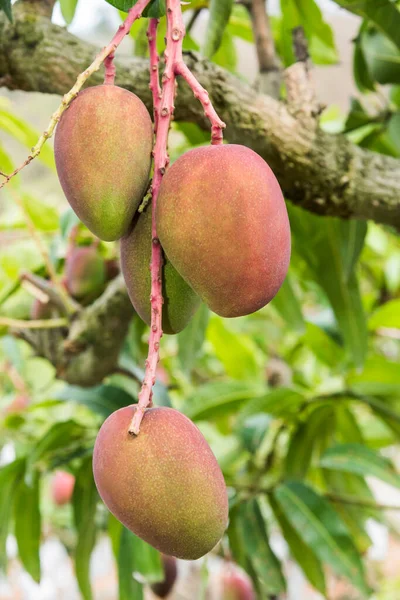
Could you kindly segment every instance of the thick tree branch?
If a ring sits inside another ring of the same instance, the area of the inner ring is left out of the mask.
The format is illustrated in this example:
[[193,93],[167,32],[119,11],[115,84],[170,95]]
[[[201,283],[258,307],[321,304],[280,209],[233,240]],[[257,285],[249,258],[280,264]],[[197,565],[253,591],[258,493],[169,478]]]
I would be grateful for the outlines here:
[[[333,136],[309,125],[309,121],[298,118],[289,111],[287,106],[267,96],[255,93],[253,89],[215,65],[190,54],[186,58],[187,63],[202,85],[208,89],[216,109],[227,126],[226,138],[232,143],[242,143],[252,148],[267,160],[275,172],[287,198],[296,204],[319,214],[361,218],[400,227],[400,200],[398,190],[400,175],[400,161],[356,147],[343,136]],[[25,5],[16,5],[14,25],[8,24],[3,16],[0,20],[0,83],[10,88],[48,93],[63,94],[72,86],[77,76],[93,59],[97,51],[95,47],[74,37],[64,29],[54,25]],[[122,57],[117,60],[118,84],[136,93],[151,110],[151,95],[148,86],[149,75],[147,60]],[[176,120],[195,122],[205,129],[208,125],[201,108],[184,82],[180,82],[175,114]],[[91,79],[90,84],[100,84],[103,78],[98,72]]]
[[31,344],[37,354],[48,359],[57,368],[57,376],[71,384],[83,386],[89,386],[97,384],[106,376],[113,372],[118,361],[118,356],[125,338],[130,320],[134,313],[122,275],[112,281],[102,296],[90,306],[76,314],[68,327],[50,330],[30,330],[23,328],[18,328],[18,322],[13,329],[13,333]]

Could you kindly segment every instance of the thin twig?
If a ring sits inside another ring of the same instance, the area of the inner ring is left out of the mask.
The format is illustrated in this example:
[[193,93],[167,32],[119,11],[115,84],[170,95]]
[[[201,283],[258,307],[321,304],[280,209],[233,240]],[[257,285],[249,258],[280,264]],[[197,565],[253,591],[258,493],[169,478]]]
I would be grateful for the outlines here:
[[55,286],[49,281],[38,276],[28,272],[29,273],[23,273],[20,278],[22,282],[28,281],[30,285],[35,287],[46,295],[54,305],[58,307],[64,314],[71,315],[77,312],[81,309],[80,305],[75,302],[64,290],[61,283],[62,294],[60,294],[60,288]]
[[0,326],[4,326],[17,329],[52,329],[64,327],[68,327],[68,320],[65,318],[60,318],[41,320],[21,320],[10,318],[4,317],[0,317]]
[[34,159],[39,155],[43,146],[49,138],[53,135],[55,128],[61,117],[72,101],[76,97],[83,86],[88,79],[94,72],[98,71],[105,60],[110,54],[114,53],[124,38],[129,32],[134,21],[141,17],[143,11],[151,0],[138,0],[134,7],[129,10],[128,15],[123,24],[122,23],[111,41],[96,57],[89,67],[79,75],[74,85],[71,89],[64,97],[59,107],[53,114],[47,128],[40,137],[38,141],[25,161],[9,175],[5,177],[5,181],[0,185],[0,189],[5,185]]

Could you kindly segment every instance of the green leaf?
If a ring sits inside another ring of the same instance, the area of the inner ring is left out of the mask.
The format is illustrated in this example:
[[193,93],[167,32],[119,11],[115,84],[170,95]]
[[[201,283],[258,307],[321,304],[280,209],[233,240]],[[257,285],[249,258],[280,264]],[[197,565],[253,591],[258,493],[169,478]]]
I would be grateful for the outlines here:
[[227,374],[234,379],[247,379],[254,378],[258,379],[261,374],[261,370],[258,360],[258,350],[252,339],[247,336],[236,333],[230,328],[226,321],[219,317],[213,315],[210,319],[207,331],[207,340],[213,345],[216,356],[222,363]]
[[334,0],[338,5],[362,17],[371,21],[389,38],[393,41],[396,46],[400,49],[400,12],[395,3],[391,0]]
[[223,38],[224,31],[229,21],[233,5],[233,0],[210,0],[209,5],[209,19],[207,27],[203,49],[203,55],[207,58],[212,58],[220,46]]
[[73,507],[75,527],[77,531],[78,539],[75,551],[75,570],[79,587],[84,600],[92,600],[92,592],[90,582],[90,575],[89,571],[91,554],[95,543],[96,535],[96,528],[95,519],[98,496],[92,473],[92,456],[85,459],[76,475],[73,497],[72,501]]
[[[371,540],[366,530],[368,518],[373,518],[379,521],[382,513],[377,510],[366,509],[363,507],[350,505],[343,502],[333,500],[331,496],[330,501],[350,531],[353,540],[360,554],[364,554],[372,544]],[[329,490],[333,492],[333,496],[349,498],[355,498],[374,503],[374,498],[366,483],[362,477],[338,471],[323,469],[323,477],[327,484]]]
[[264,413],[272,415],[276,417],[284,417],[297,416],[299,409],[305,402],[305,398],[299,393],[289,388],[281,387],[268,393],[264,392],[248,402],[241,412],[238,418],[243,419],[251,415],[259,413]]
[[272,301],[271,304],[279,313],[293,331],[303,332],[305,329],[305,324],[300,303],[296,296],[293,288],[291,284],[289,276],[287,276],[278,293]]
[[28,482],[22,478],[17,487],[14,506],[15,534],[18,547],[19,556],[25,569],[37,583],[39,583],[41,574],[39,548],[40,550],[41,524],[39,482],[39,473],[35,472]]
[[367,346],[367,327],[355,268],[364,243],[366,231],[366,224],[359,221],[343,221],[335,218],[315,216],[289,204],[290,219],[295,249],[307,263],[318,285],[322,287],[326,294],[333,309],[347,348],[350,352],[356,365],[361,366],[364,362]]
[[353,66],[353,73],[355,82],[357,87],[362,93],[366,93],[375,90],[375,85],[374,81],[369,73],[367,64],[363,48],[361,42],[361,36],[359,35],[356,39],[354,43]]
[[[154,18],[159,18],[165,15],[165,0],[152,0],[143,12],[143,17]],[[138,0],[105,0],[110,4],[120,10],[126,12],[136,4]]]
[[337,344],[335,340],[331,336],[318,326],[312,323],[307,323],[305,336],[302,337],[302,341],[309,347],[320,361],[333,368],[342,362],[344,357],[343,348]]
[[397,396],[400,388],[400,372],[398,362],[392,362],[380,356],[375,356],[367,359],[363,371],[355,370],[350,372],[347,377],[347,383],[351,389],[360,394],[388,396]]
[[213,62],[231,72],[235,72],[237,64],[237,52],[234,40],[227,27],[223,33],[222,42],[219,48],[212,58]]
[[400,50],[395,44],[378,30],[368,29],[361,34],[360,42],[367,66],[370,74],[374,80],[381,84],[396,84],[400,83]]
[[23,193],[21,197],[24,207],[31,219],[35,227],[36,228],[41,231],[54,231],[58,229],[59,223],[59,218],[57,209],[55,207],[35,198],[29,194]]
[[321,467],[357,474],[364,477],[371,475],[395,487],[400,487],[400,475],[396,472],[394,467],[389,460],[379,455],[371,449],[361,444],[342,444],[331,447],[327,450],[322,457],[320,463]]
[[331,27],[323,20],[321,11],[315,0],[281,0],[282,19],[281,22],[281,46],[283,54],[283,59],[286,66],[295,62],[292,33],[294,28],[301,26],[304,28],[305,34],[309,42],[309,49],[312,60],[317,64],[329,64],[336,63],[338,59]]
[[88,406],[91,410],[101,415],[106,418],[113,412],[123,407],[136,403],[138,400],[119,387],[108,385],[103,385],[90,388],[83,388],[76,386],[66,385],[59,393],[55,394],[54,398],[59,400],[72,401]]
[[177,336],[178,342],[178,359],[184,371],[189,372],[191,371],[202,348],[209,320],[209,310],[203,302],[186,328]]
[[25,459],[18,459],[13,462],[0,468],[0,567],[5,567],[6,563],[6,541],[10,525],[10,521],[12,513],[14,499],[18,483],[23,476],[25,468]]
[[250,43],[254,43],[254,38],[253,31],[249,14],[248,10],[244,6],[238,5],[234,5],[232,11],[230,19],[227,28],[229,32],[233,37],[237,37],[241,39]]
[[3,10],[10,21],[11,22],[13,21],[11,5],[11,0],[0,0],[0,10]]
[[382,327],[391,328],[395,328],[400,329],[400,299],[392,300],[378,307],[370,317],[368,321],[368,326],[370,330],[375,330]]
[[119,600],[130,600],[133,598],[143,598],[142,586],[138,581],[149,584],[162,580],[164,576],[164,572],[159,552],[157,551],[148,544],[133,534],[110,514],[109,525],[109,531],[112,542],[113,551],[117,562],[119,583]]
[[78,0],[60,0],[60,5],[62,14],[67,24],[71,23],[74,17],[76,9],[78,2]]
[[[30,150],[37,142],[40,136],[40,133],[23,120],[4,108],[2,103],[0,106],[0,129],[1,129],[13,137]],[[50,146],[46,145],[41,150],[38,158],[48,167],[55,170],[54,154]]]
[[369,597],[370,591],[365,580],[364,569],[357,550],[346,527],[329,502],[303,483],[295,482],[282,484],[274,491],[274,496],[283,513],[304,543],[311,549],[321,561],[329,564],[337,574],[348,579],[363,593]]
[[285,590],[285,581],[282,572],[280,563],[269,545],[267,528],[257,500],[252,500],[240,506],[238,512],[237,533],[239,537],[239,541],[256,577],[256,583],[261,593],[259,597],[267,597],[272,594],[282,594]]
[[306,421],[298,426],[290,440],[285,462],[285,471],[288,478],[301,479],[305,478],[310,467],[316,443],[318,438],[325,435],[327,423],[331,429],[334,412],[332,406],[322,406],[315,409],[309,416]]
[[56,423],[41,437],[40,437],[27,458],[27,466],[29,471],[34,467],[43,463],[47,464],[54,454],[61,450],[64,452],[72,446],[82,446],[85,437],[86,429],[80,424],[72,420]]
[[232,381],[222,381],[210,382],[198,387],[192,395],[188,397],[181,410],[192,420],[202,420],[231,413],[237,410],[240,405],[249,400],[259,397],[264,397],[266,393],[266,389],[264,385],[255,383],[249,380],[245,382],[230,380]]
[[80,223],[79,217],[75,213],[72,208],[68,208],[60,217],[60,227],[62,239],[66,241],[68,238],[73,228]]
[[272,494],[268,499],[284,538],[289,547],[291,554],[303,571],[308,580],[322,595],[326,596],[326,585],[324,572],[321,563],[313,551],[311,547],[307,546],[292,526]]

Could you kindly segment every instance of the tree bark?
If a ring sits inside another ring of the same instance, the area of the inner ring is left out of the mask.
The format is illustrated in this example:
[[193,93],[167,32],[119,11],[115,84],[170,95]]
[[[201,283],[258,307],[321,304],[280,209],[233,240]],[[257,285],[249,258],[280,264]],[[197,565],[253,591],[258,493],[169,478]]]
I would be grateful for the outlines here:
[[[309,118],[302,118],[301,110],[291,111],[291,107],[268,96],[257,94],[252,88],[217,66],[188,53],[185,60],[203,86],[207,88],[218,112],[227,125],[226,138],[229,142],[245,144],[255,150],[268,162],[278,178],[287,199],[306,209],[322,215],[331,215],[347,218],[371,219],[379,223],[400,227],[400,197],[399,193],[400,165],[399,160],[362,149],[352,144],[342,135],[330,135],[311,124]],[[97,51],[94,46],[78,39],[42,16],[25,4],[17,4],[14,11],[15,23],[10,25],[4,17],[0,18],[0,84],[12,89],[58,94],[63,94],[71,88],[77,76],[92,60]],[[147,60],[121,56],[116,62],[118,84],[136,93],[151,111],[151,95],[148,87],[149,75]],[[181,81],[176,101],[175,120],[194,122],[204,129],[208,126],[201,107],[185,83]],[[90,81],[91,85],[102,83],[102,73],[96,73]]]

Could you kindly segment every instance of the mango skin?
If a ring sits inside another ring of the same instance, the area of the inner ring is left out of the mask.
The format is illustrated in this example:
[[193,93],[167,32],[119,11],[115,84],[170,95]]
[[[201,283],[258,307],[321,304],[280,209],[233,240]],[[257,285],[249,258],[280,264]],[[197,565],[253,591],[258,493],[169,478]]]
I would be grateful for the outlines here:
[[118,240],[126,232],[147,188],[151,164],[151,154],[153,137],[151,120],[148,111],[139,98],[127,90],[111,85],[99,85],[80,92],[60,119],[55,136],[55,157],[58,175],[65,195],[71,206],[84,224],[99,238],[106,241]]
[[104,260],[99,253],[95,245],[84,247],[76,247],[72,249],[66,257],[65,270],[65,281],[66,287],[69,292],[75,299],[80,300],[87,299],[89,302],[99,296],[103,291],[106,280],[106,269]]
[[[151,206],[147,206],[145,210],[136,216],[128,235],[123,237],[120,244],[121,254],[121,267],[131,301],[136,311],[145,323],[151,325],[151,307],[150,303],[151,283],[150,265],[151,259]],[[163,266],[163,292],[162,329],[165,334],[175,334],[184,329],[200,305],[201,300],[179,274],[169,260],[165,260]]]
[[167,256],[176,269],[199,296],[217,314],[224,317],[236,317],[254,313],[273,299],[283,282],[289,265],[291,243],[288,215],[280,187],[273,173],[265,161],[253,151],[241,145],[221,145],[196,148],[182,155],[167,171],[163,178],[158,199],[156,217],[158,235]]
[[93,458],[93,472],[99,494],[108,508],[127,528],[157,549],[167,555],[194,561],[212,550],[224,534],[228,519],[228,501],[223,475],[209,446],[197,427],[186,417],[174,409],[163,407],[146,409],[138,436],[131,436],[127,431],[136,406],[123,407],[110,415],[101,427],[95,443]]

